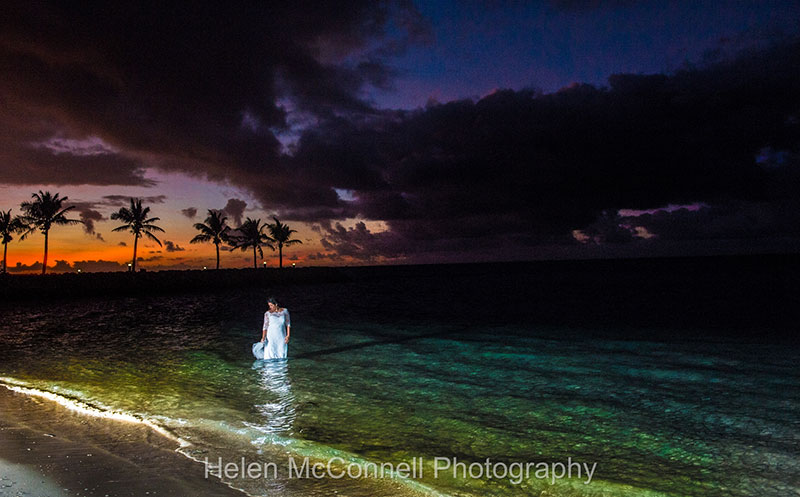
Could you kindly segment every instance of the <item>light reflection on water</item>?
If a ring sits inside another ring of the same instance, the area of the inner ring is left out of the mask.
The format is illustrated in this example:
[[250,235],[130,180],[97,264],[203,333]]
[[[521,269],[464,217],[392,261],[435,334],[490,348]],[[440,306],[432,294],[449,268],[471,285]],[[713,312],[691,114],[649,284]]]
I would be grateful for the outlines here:
[[248,426],[255,428],[267,434],[275,434],[287,436],[291,435],[296,415],[295,408],[295,400],[292,390],[291,378],[288,373],[288,360],[256,360],[252,366],[258,373],[260,386],[268,395],[268,402],[253,405],[264,421],[260,424],[248,423]]
[[353,308],[353,314],[330,315],[330,303],[356,299],[340,287],[286,291],[294,326],[288,361],[253,361],[249,346],[260,337],[263,301],[248,292],[19,306],[5,310],[0,332],[0,375],[104,408],[121,410],[155,420],[193,444],[187,452],[194,458],[247,456],[249,460],[280,461],[290,454],[322,460],[335,456],[351,461],[403,462],[415,457],[456,457],[464,461],[559,461],[568,458],[599,463],[594,483],[563,482],[554,486],[535,480],[516,486],[502,481],[423,477],[424,488],[397,482],[295,481],[286,478],[248,483],[253,494],[328,495],[333,489],[349,495],[393,495],[426,492],[426,487],[456,495],[597,495],[787,495],[797,491],[800,478],[800,380],[793,351],[778,346],[680,340],[668,342],[609,337],[595,338],[583,331],[497,324],[494,316],[461,318],[457,315],[408,317],[389,306],[396,305],[396,296],[387,292],[385,306]]

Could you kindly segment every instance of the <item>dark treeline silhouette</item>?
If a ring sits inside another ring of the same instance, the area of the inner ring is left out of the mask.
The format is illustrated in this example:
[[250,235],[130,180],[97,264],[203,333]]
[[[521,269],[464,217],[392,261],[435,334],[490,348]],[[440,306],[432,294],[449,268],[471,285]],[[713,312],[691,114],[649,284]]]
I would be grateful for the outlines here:
[[[279,252],[279,267],[282,268],[282,247],[302,243],[300,240],[291,239],[291,235],[297,232],[273,216],[275,224],[261,223],[260,219],[248,219],[242,225],[234,229],[227,225],[227,219],[221,211],[209,209],[204,223],[197,223],[193,225],[199,232],[189,243],[213,242],[216,249],[216,269],[220,269],[220,244],[227,244],[232,249],[253,250],[253,265],[257,268],[257,254],[263,259],[263,245],[274,251],[277,243]],[[20,240],[24,240],[38,229],[44,236],[44,251],[42,267],[42,274],[46,274],[47,267],[49,234],[52,227],[58,225],[81,224],[82,220],[70,219],[65,215],[76,206],[63,206],[69,199],[58,194],[60,193],[40,192],[32,194],[32,200],[21,204],[22,215],[12,216],[10,211],[0,211],[0,235],[3,245],[3,260],[1,273],[7,274],[7,262],[8,244],[14,240],[14,235],[21,234]],[[133,255],[129,267],[130,271],[136,273],[138,241],[141,237],[146,237],[162,246],[161,242],[152,232],[166,232],[156,224],[160,217],[150,217],[150,207],[142,206],[142,200],[138,198],[130,198],[130,207],[122,207],[116,212],[111,214],[110,218],[125,223],[111,230],[115,232],[128,231],[134,235]],[[272,236],[265,234],[268,230]]]

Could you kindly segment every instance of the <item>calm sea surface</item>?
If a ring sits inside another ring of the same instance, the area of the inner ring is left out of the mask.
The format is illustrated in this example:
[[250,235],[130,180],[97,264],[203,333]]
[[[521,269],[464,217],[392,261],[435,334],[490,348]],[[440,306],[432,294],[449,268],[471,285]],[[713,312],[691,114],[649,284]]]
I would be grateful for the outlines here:
[[[12,304],[3,304],[0,328],[0,381],[51,392],[104,409],[128,412],[153,421],[190,443],[181,451],[196,459],[277,463],[278,478],[236,479],[231,483],[254,495],[443,495],[784,496],[800,494],[800,374],[795,347],[719,336],[704,339],[701,331],[638,328],[619,330],[607,325],[571,327],[536,323],[533,312],[512,312],[536,305],[514,290],[520,282],[507,275],[488,285],[463,277],[319,284],[271,289],[292,314],[293,331],[288,361],[269,363],[254,360],[249,349],[259,339],[267,292],[248,290],[203,294]],[[335,456],[334,469],[349,464],[423,462],[423,476],[404,478],[293,478],[288,472],[288,457],[326,463]],[[501,465],[568,462],[566,458],[596,466],[593,477],[551,478],[501,476]],[[433,474],[435,457],[494,464],[494,475]]]

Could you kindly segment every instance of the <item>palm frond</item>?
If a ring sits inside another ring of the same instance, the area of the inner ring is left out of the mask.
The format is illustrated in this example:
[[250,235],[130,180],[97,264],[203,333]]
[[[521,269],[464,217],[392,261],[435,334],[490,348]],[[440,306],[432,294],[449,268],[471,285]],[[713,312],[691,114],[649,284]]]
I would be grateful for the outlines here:
[[35,227],[31,227],[20,236],[20,241],[24,241],[31,233],[35,232],[37,227],[33,226]]
[[11,216],[11,210],[6,211],[0,211],[0,234],[2,237],[2,243],[6,244],[13,241],[13,234],[20,233],[29,228],[23,223],[21,216]]
[[192,238],[189,243],[193,243],[191,244],[198,243],[207,242],[211,240],[213,236],[207,234],[201,233]]
[[40,191],[31,195],[32,201],[23,202],[20,206],[25,215],[21,216],[22,221],[27,227],[27,231],[23,234],[22,239],[25,238],[37,228],[44,233],[48,232],[52,225],[60,225],[79,224],[84,221],[76,219],[70,219],[66,217],[67,213],[76,207],[72,206],[63,207],[63,203],[67,201],[68,197],[60,197],[58,193],[52,194]]
[[268,225],[268,229],[274,242],[278,243],[280,246],[297,244],[303,242],[298,240],[292,240],[291,235],[298,232],[295,230],[290,228],[287,224],[281,223],[277,217],[273,216],[274,223]]
[[230,227],[226,225],[227,218],[219,211],[208,209],[208,215],[203,223],[195,223],[194,228],[202,233],[196,236],[190,243],[208,242],[209,241],[218,244],[224,241],[228,243]]
[[159,246],[162,246],[162,244],[160,240],[151,233],[149,231],[145,231],[144,234],[145,235],[149,238],[153,240],[159,244]]
[[211,236],[213,236],[212,232],[210,227],[202,223],[195,223],[193,226],[194,228],[202,233],[207,234]]

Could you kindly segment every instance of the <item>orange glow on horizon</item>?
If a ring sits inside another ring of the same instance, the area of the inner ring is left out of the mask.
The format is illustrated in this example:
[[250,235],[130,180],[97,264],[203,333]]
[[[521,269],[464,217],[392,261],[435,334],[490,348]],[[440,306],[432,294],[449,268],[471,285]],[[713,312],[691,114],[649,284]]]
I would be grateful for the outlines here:
[[[49,234],[48,273],[58,261],[66,261],[72,270],[77,270],[79,262],[83,273],[98,270],[126,270],[133,254],[133,235],[127,232],[113,232],[119,223],[110,219],[110,215],[119,207],[103,202],[107,195],[151,198],[161,196],[163,200],[147,203],[152,215],[161,218],[157,224],[166,231],[155,235],[165,244],[161,247],[148,239],[140,239],[137,252],[137,266],[148,270],[171,269],[199,269],[216,266],[215,245],[208,243],[192,244],[188,242],[198,233],[192,225],[203,220],[208,208],[222,208],[232,198],[242,199],[247,205],[243,215],[269,222],[276,213],[264,209],[246,192],[205,180],[180,174],[149,170],[148,175],[158,187],[142,187],[31,185],[0,185],[1,209],[12,209],[12,215],[20,214],[19,203],[30,200],[31,192],[42,190],[70,197],[68,203],[87,203],[103,217],[93,222],[93,233],[88,233],[83,225],[53,226]],[[332,251],[325,249],[320,240],[326,235],[312,228],[313,223],[280,218],[298,232],[293,236],[304,243],[284,248],[283,267],[326,266],[376,264],[391,262],[383,260],[361,260],[350,257],[327,257]],[[40,272],[32,267],[43,260],[44,238],[38,230],[21,240],[18,234],[8,246],[8,265],[11,273]],[[220,268],[247,268],[253,266],[252,251],[220,250]],[[364,222],[372,233],[377,233],[388,230],[386,223],[378,220],[344,219],[337,222],[350,229],[358,222]],[[258,258],[257,267],[278,267],[278,252],[264,247],[264,259]],[[197,209],[197,216],[188,217],[182,212],[189,207]],[[78,219],[80,214],[77,209],[68,214],[69,218]],[[167,241],[171,242],[171,251],[167,250]]]

